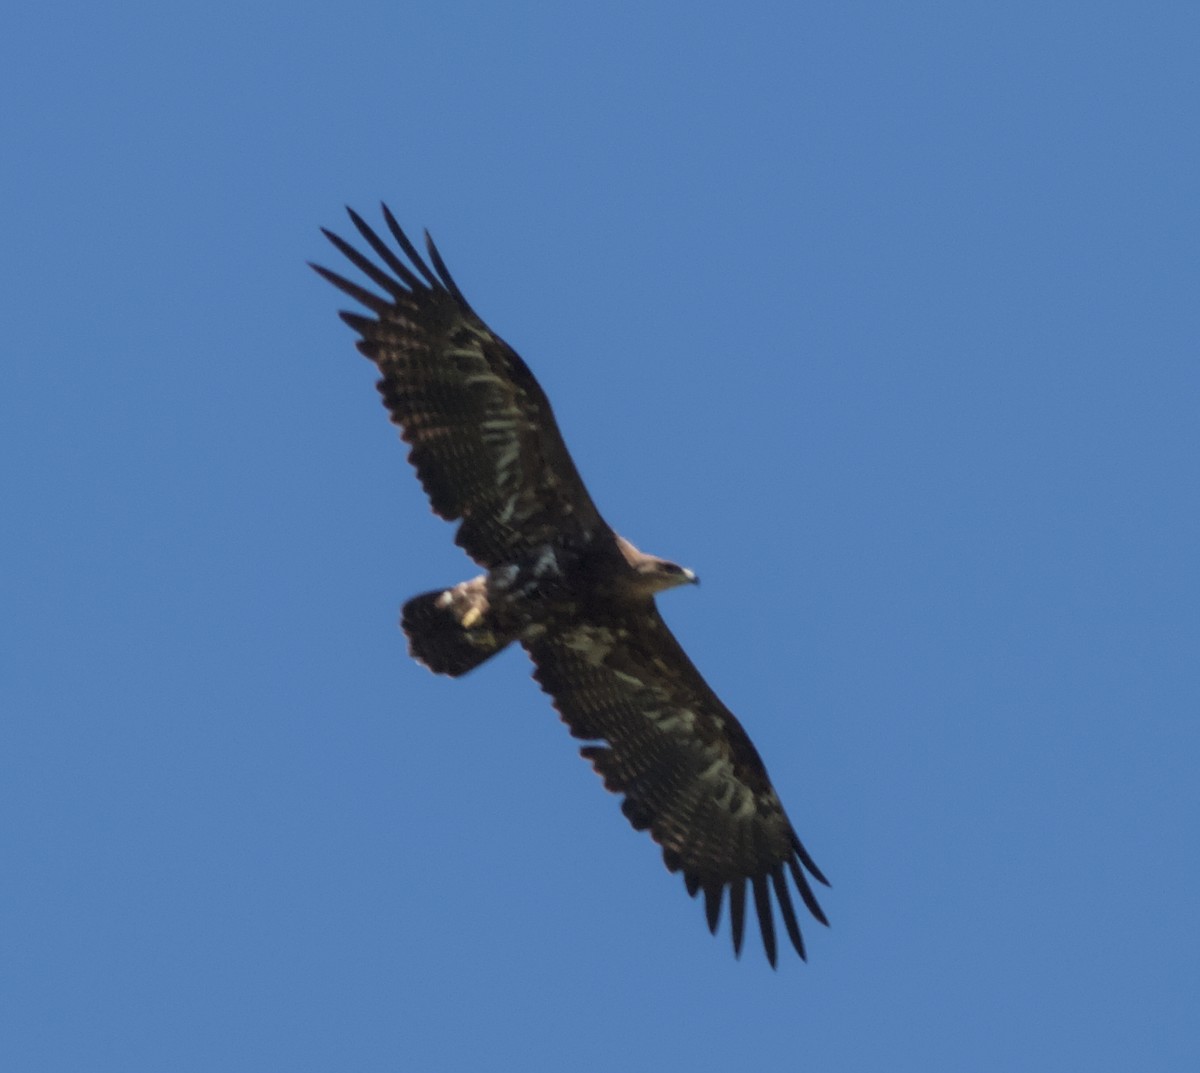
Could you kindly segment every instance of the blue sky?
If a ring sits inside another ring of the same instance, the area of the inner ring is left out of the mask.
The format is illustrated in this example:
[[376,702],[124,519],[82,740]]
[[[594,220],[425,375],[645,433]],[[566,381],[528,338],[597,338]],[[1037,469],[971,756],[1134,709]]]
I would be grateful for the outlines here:
[[[4,642],[0,656],[0,1046],[6,1068],[32,1071],[627,1069],[1192,1070],[1200,1059],[1197,821],[1200,487],[1197,10],[1188,4],[784,4],[402,5],[30,4],[8,16],[0,52],[6,389],[0,395]],[[799,832],[834,886],[823,898],[833,928],[808,927],[810,961],[769,969],[753,941],[738,963],[645,837],[631,832],[513,651],[463,681],[439,680],[408,660],[395,618],[405,597],[473,572],[424,501],[337,310],[347,303],[303,264],[337,261],[317,227],[346,229],[344,202],[374,218],[383,198],[413,232],[428,226],[474,307],[525,356],[553,400],[567,440],[606,517],[641,546],[693,566],[705,584],[662,601],[669,623],[758,744]]]

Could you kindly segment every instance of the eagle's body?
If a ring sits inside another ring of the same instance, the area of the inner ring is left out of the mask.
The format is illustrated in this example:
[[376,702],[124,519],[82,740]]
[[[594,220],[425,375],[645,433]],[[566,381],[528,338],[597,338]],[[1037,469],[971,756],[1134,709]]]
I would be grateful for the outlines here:
[[517,354],[489,330],[464,299],[429,239],[430,269],[385,207],[385,219],[408,264],[352,211],[351,218],[386,270],[328,231],[329,240],[389,296],[384,298],[320,267],[316,270],[375,314],[341,314],[360,335],[359,348],[383,374],[378,386],[436,513],[460,522],[456,540],[486,572],[457,586],[416,596],[404,605],[402,621],[414,657],[439,674],[463,675],[515,640],[533,659],[536,677],[575,736],[595,743],[582,749],[610,790],[624,795],[623,810],[634,827],[647,830],[662,845],[667,868],[682,871],[690,894],[704,890],[709,927],[715,931],[727,887],[735,950],[741,947],[747,882],[752,892],[768,957],[775,963],[775,937],[769,890],[773,889],[790,939],[803,958],[804,948],[786,879],[789,873],[804,903],[818,920],[826,922],[805,875],[826,882],[793,831],[754,746],[739,723],[709,688],[657,613],[655,593],[697,580],[692,571],[638,550],[604,523],[574,466],[543,391]]

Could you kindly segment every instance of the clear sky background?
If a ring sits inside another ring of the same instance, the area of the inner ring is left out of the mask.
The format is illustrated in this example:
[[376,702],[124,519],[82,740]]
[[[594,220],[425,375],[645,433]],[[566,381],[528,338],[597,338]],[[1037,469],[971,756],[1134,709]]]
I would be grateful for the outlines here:
[[[411,4],[27,4],[9,11],[0,48],[2,259],[0,778],[0,1065],[12,1071],[875,1070],[1191,1070],[1199,1068],[1200,440],[1200,15],[1194,3]],[[588,769],[515,650],[460,682],[438,679],[408,660],[395,619],[405,597],[474,573],[425,502],[337,311],[348,303],[303,263],[339,264],[317,226],[348,230],[344,202],[375,220],[382,197],[413,232],[428,226],[472,303],[525,357],[552,397],[567,440],[606,517],[640,545],[694,567],[705,584],[662,601],[670,625],[758,743],[799,832],[834,885],[823,897],[833,928],[806,927],[811,959],[769,970],[753,932],[740,962]]]

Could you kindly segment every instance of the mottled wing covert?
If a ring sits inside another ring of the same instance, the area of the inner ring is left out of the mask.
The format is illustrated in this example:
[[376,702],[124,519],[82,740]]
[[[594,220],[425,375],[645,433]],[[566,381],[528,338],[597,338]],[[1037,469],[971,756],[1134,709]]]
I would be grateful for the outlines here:
[[535,675],[575,737],[600,742],[581,749],[611,791],[624,795],[622,810],[636,830],[646,829],[661,846],[668,869],[682,872],[689,894],[704,892],[708,925],[715,934],[726,890],[735,952],[741,952],[747,886],[753,899],[768,960],[775,965],[776,949],[772,893],[792,945],[803,958],[805,949],[788,884],[789,875],[805,906],[818,921],[827,923],[807,877],[828,884],[793,830],[756,749],[738,721],[712,692],[652,605],[645,609],[630,609],[603,620],[561,623],[525,645],[536,666]]
[[370,315],[343,311],[342,319],[361,336],[357,348],[377,366],[382,377],[377,385],[392,419],[411,448],[409,457],[437,515],[461,522],[455,541],[482,565],[489,567],[508,561],[541,544],[603,524],[565,446],[545,394],[521,358],[474,313],[449,274],[432,240],[426,237],[431,269],[384,205],[384,218],[400,254],[350,209],[351,220],[378,260],[372,260],[334,233],[323,233],[382,292],[382,296],[316,264],[315,270],[370,311]]

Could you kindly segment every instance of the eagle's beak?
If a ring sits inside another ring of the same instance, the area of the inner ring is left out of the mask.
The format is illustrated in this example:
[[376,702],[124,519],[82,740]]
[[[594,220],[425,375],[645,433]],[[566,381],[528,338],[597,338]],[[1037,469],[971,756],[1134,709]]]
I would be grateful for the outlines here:
[[700,585],[700,578],[690,569],[684,568],[683,573],[688,582],[695,585]]

